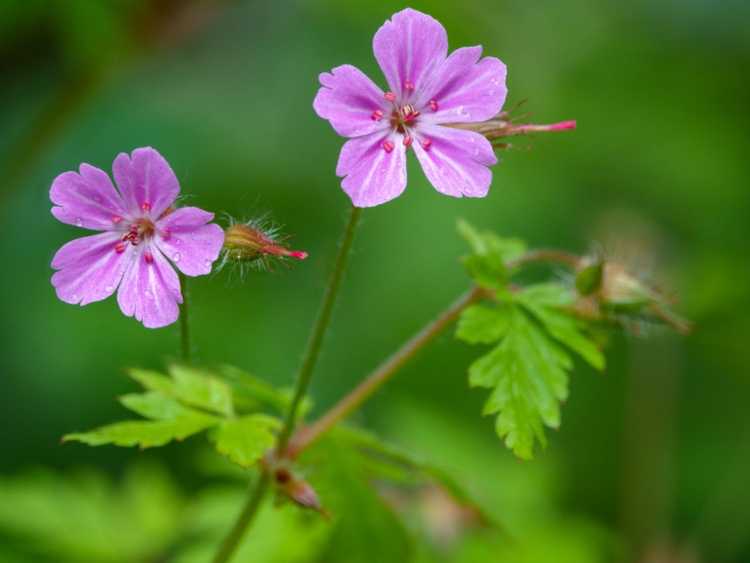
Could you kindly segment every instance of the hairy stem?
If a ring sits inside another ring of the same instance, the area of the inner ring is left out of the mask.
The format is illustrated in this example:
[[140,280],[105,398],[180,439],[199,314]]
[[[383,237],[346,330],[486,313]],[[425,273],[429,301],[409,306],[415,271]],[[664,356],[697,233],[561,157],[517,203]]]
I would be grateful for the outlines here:
[[487,294],[484,289],[476,287],[465,293],[437,317],[418,332],[396,352],[363,380],[324,415],[314,423],[300,430],[292,440],[286,454],[291,457],[295,456],[356,409],[396,373],[410,359],[421,349],[429,343],[456,319],[469,306]]
[[305,354],[296,381],[294,394],[278,441],[277,452],[284,452],[295,425],[299,407],[307,391],[322,346],[323,340],[329,326],[333,309],[343,275],[347,265],[356,230],[361,214],[362,208],[352,207],[350,217],[340,244],[333,271],[325,291],[321,306],[306,348]]
[[[294,394],[278,439],[277,453],[284,452],[294,429],[299,408],[309,386],[331,318],[333,309],[343,276],[347,266],[357,226],[362,212],[362,208],[352,207],[349,219],[340,243],[333,270],[324,294],[320,309],[312,330],[296,380]],[[221,546],[212,563],[227,563],[236,551],[244,535],[258,510],[270,484],[270,476],[262,467],[262,475],[255,487],[251,488],[243,509]]]
[[179,275],[183,302],[180,306],[180,323],[181,345],[181,359],[188,364],[191,360],[191,344],[189,318],[189,295],[187,277],[181,273]]
[[270,483],[270,476],[264,471],[260,474],[259,479],[255,485],[251,487],[248,495],[242,510],[229,533],[224,540],[219,550],[213,559],[213,563],[224,563],[228,562],[239,545],[246,530],[251,523],[258,510],[267,491]]
[[562,264],[574,269],[577,268],[581,261],[581,257],[577,255],[559,250],[541,249],[528,252],[516,259],[507,262],[507,268],[513,268],[525,265],[531,263],[540,262],[557,263]]

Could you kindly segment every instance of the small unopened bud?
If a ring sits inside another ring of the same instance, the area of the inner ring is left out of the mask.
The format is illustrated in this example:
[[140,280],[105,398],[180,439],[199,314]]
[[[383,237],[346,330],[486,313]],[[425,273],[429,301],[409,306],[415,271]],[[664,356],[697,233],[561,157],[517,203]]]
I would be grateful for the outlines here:
[[285,496],[301,507],[311,509],[316,511],[327,517],[328,513],[322,506],[316,492],[308,482],[301,478],[296,476],[287,467],[277,467],[273,472],[273,476],[278,490]]
[[307,258],[307,252],[299,250],[291,250],[284,245],[284,237],[280,236],[277,229],[271,228],[264,228],[258,221],[253,221],[246,223],[235,223],[226,229],[224,245],[224,263],[233,262],[243,264],[251,264],[261,266],[268,266],[269,259],[276,258],[283,259],[288,258],[303,260]]

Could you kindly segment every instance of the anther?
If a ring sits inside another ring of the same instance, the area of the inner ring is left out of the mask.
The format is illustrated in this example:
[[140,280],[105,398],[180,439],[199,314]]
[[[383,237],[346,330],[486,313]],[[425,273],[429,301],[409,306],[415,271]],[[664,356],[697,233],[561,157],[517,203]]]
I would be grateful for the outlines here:
[[150,264],[153,263],[154,259],[153,255],[150,251],[146,250],[143,255],[144,255],[144,259],[146,263]]
[[384,98],[388,101],[390,102],[394,102],[396,99],[396,95],[392,92],[389,91],[384,94]]
[[405,135],[403,141],[404,146],[408,148],[409,147],[411,146],[413,142],[413,138],[409,135]]
[[434,112],[437,112],[439,108],[438,102],[436,100],[432,99],[429,101],[429,105],[430,109]]
[[121,241],[115,245],[115,251],[119,254],[123,253],[125,251],[126,247],[126,243]]
[[374,121],[379,121],[383,116],[383,112],[379,109],[377,110],[376,110],[372,113],[371,118]]
[[141,208],[144,212],[148,212],[151,210],[151,206],[150,202],[144,202],[143,204],[142,202]]
[[124,218],[120,217],[122,216],[114,215],[111,220],[112,220],[112,223],[117,224],[119,224],[122,220]]
[[387,140],[382,142],[382,147],[386,153],[388,153],[392,152],[394,148],[394,144]]
[[405,91],[406,90],[410,92],[414,90],[415,88],[414,84],[410,81],[406,81],[404,84]]
[[432,144],[432,141],[428,138],[426,138],[421,141],[421,145],[425,151],[428,151],[430,148]]

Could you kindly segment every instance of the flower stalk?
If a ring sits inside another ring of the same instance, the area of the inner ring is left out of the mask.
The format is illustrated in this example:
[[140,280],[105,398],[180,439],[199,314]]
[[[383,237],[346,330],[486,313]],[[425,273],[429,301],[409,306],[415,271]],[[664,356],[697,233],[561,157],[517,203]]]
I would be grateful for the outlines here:
[[[311,333],[296,380],[293,397],[278,438],[276,453],[278,458],[280,452],[285,452],[296,423],[299,408],[306,394],[321,350],[325,335],[330,324],[333,309],[349,259],[356,231],[363,209],[353,206],[339,248],[332,273],[325,291],[319,312]],[[261,478],[251,489],[241,512],[214,558],[213,563],[227,563],[235,553],[248,527],[256,514],[269,487],[271,480],[265,467],[261,466]]]

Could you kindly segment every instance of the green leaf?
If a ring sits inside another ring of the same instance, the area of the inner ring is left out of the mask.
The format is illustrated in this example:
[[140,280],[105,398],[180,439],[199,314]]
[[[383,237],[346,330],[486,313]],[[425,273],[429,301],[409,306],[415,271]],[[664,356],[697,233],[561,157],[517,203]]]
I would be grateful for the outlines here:
[[518,239],[511,239],[501,238],[489,231],[479,231],[464,220],[459,220],[457,226],[459,234],[467,241],[473,253],[463,258],[463,262],[469,274],[477,284],[487,288],[499,289],[505,286],[509,273],[506,265],[507,261],[515,259],[524,253],[526,249],[525,243]]
[[173,440],[181,440],[215,425],[218,420],[214,417],[196,412],[189,412],[186,414],[170,420],[146,421],[126,421],[103,426],[92,431],[84,433],[74,433],[64,436],[63,441],[77,441],[93,446],[109,444],[128,447],[137,446],[144,448],[162,446]]
[[595,342],[582,331],[586,324],[575,317],[563,308],[573,303],[573,296],[571,290],[559,284],[548,283],[532,286],[519,293],[517,300],[542,323],[551,336],[577,353],[590,365],[597,370],[602,370],[605,366],[605,357]]
[[288,393],[283,390],[276,388],[267,382],[239,368],[229,365],[222,365],[216,373],[229,384],[233,393],[235,406],[250,410],[256,410],[260,406],[268,406],[281,413],[285,413],[291,401]]
[[507,335],[498,346],[472,364],[469,369],[469,379],[472,386],[489,388],[493,390],[484,407],[484,414],[497,414],[496,431],[514,453],[524,459],[532,459],[535,440],[546,445],[543,426],[558,428],[560,420],[560,410],[559,403],[567,397],[568,371],[572,365],[569,356],[551,340],[544,333],[522,310],[513,307]]
[[459,339],[471,344],[482,343],[486,344],[496,342],[505,336],[509,327],[512,307],[506,304],[493,307],[482,305],[474,305],[466,309],[462,313],[457,326],[456,335]]
[[168,377],[156,371],[133,368],[128,371],[128,375],[148,390],[160,392],[167,395],[174,395],[174,385],[172,380]]
[[275,418],[260,414],[256,414],[233,419],[225,420],[219,425],[213,437],[217,451],[226,456],[232,461],[243,467],[249,467],[253,465],[274,445],[276,440],[274,432],[280,427],[280,421]]
[[173,392],[178,399],[189,405],[227,416],[232,416],[234,413],[231,388],[225,382],[205,371],[196,368],[178,364],[173,364],[168,370],[174,381]]
[[162,420],[173,419],[189,411],[176,400],[157,391],[150,391],[145,393],[139,394],[134,393],[122,396],[119,400],[128,409],[146,418],[154,420]]

